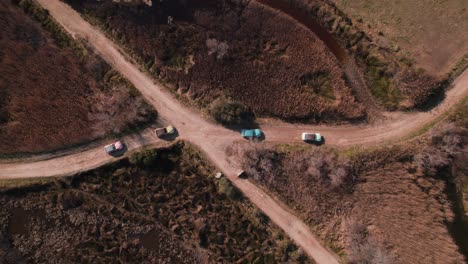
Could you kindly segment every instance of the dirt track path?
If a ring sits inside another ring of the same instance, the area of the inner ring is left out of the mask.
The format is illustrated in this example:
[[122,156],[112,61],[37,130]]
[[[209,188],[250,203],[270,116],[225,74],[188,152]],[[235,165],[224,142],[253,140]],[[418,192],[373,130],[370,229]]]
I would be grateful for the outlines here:
[[[322,246],[304,223],[290,212],[286,206],[275,200],[249,181],[235,179],[235,174],[239,167],[226,159],[225,149],[235,141],[239,139],[239,134],[206,121],[198,111],[189,109],[178,102],[173,96],[162,87],[154,82],[149,76],[141,71],[121,54],[116,46],[100,32],[83,20],[75,11],[57,0],[36,0],[49,11],[51,15],[69,32],[75,37],[81,37],[87,39],[92,47],[109,63],[130,81],[158,111],[161,119],[175,125],[178,129],[181,139],[186,140],[200,147],[214,164],[227,175],[238,188],[277,225],[281,228],[318,263],[338,263],[338,256]],[[299,142],[299,136],[302,131],[318,131],[326,136],[327,144],[344,146],[382,143],[387,141],[400,139],[417,130],[441,115],[457,102],[467,95],[468,87],[468,71],[465,71],[457,80],[442,104],[430,112],[389,115],[385,122],[371,126],[312,126],[287,124],[275,121],[267,122],[262,125],[267,141],[278,142]],[[49,155],[46,160],[18,163],[6,163],[0,164],[0,179],[57,176],[68,175],[98,167],[113,160],[113,158],[105,155],[101,147],[87,150],[82,152],[54,158]],[[140,134],[126,137],[125,142],[131,150],[150,144],[163,144],[153,137],[148,130]]]
[[[196,111],[187,108],[182,105],[162,87],[154,83],[151,78],[125,59],[114,44],[101,33],[81,18],[79,14],[66,5],[57,0],[37,0],[43,7],[49,10],[51,15],[73,36],[87,39],[92,47],[110,64],[130,81],[158,111],[161,119],[169,121],[176,126],[182,139],[186,140],[200,147],[214,164],[225,173],[240,190],[277,225],[281,228],[309,255],[319,263],[339,263],[336,255],[322,246],[306,225],[299,219],[288,211],[287,207],[273,199],[248,180],[239,180],[234,176],[239,168],[228,163],[224,153],[225,147],[231,144],[233,140],[238,139],[238,133],[223,128],[208,122]],[[79,153],[48,160],[29,163],[0,164],[0,178],[13,178],[64,175],[96,167],[112,160],[102,153],[102,149],[98,148]],[[147,134],[132,140],[125,139],[129,149],[135,149],[138,145],[143,146],[154,141]]]

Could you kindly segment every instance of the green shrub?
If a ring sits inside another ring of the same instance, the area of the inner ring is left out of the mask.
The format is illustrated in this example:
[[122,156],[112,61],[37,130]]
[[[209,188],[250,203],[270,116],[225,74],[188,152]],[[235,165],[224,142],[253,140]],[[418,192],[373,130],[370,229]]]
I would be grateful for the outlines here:
[[461,103],[454,112],[450,114],[449,119],[452,122],[456,123],[458,127],[462,127],[468,129],[468,97],[465,97]]
[[229,180],[224,177],[223,177],[218,180],[218,191],[223,194],[225,194],[228,198],[232,199],[236,199],[238,197],[238,193]]
[[53,20],[49,14],[49,11],[41,7],[31,0],[15,0],[16,4],[23,9],[23,11],[29,15],[34,19],[40,23],[47,30],[51,33],[56,42],[58,46],[63,47],[71,47],[78,50],[82,49],[74,42],[71,36],[68,35],[62,27]]
[[255,118],[254,115],[248,107],[243,104],[239,102],[222,99],[214,102],[211,108],[210,113],[213,118],[219,123],[226,126],[235,125],[244,125],[253,123]]
[[140,167],[152,167],[154,164],[156,160],[157,156],[157,151],[153,149],[147,149],[140,152],[133,153],[129,158],[129,162]]

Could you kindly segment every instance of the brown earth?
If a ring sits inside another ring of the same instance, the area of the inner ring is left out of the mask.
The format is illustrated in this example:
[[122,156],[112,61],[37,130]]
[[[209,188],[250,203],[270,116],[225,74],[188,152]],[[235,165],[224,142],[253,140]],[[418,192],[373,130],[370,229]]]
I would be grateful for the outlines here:
[[352,196],[353,210],[347,217],[358,219],[366,224],[370,234],[376,238],[380,244],[396,257],[399,263],[464,263],[464,258],[459,248],[452,238],[447,225],[453,222],[455,217],[452,209],[453,203],[447,196],[446,189],[448,184],[442,176],[434,178],[418,176],[410,172],[412,167],[402,163],[392,163],[374,171],[369,172],[362,176],[362,181],[357,186]]
[[[458,185],[463,176],[451,175],[449,166],[453,159],[462,149],[461,134],[449,139],[446,133],[441,136],[431,136],[433,142],[441,139],[444,143],[439,146],[424,140],[410,144],[357,152],[350,151],[344,155],[338,156],[332,151],[321,148],[297,148],[271,149],[258,146],[247,148],[247,152],[243,154],[244,167],[251,178],[258,184],[266,188],[296,211],[315,231],[327,244],[346,254],[346,258],[349,263],[464,263],[464,255],[460,252],[466,252],[466,239],[460,234],[453,233],[466,231],[466,226],[458,226],[458,217],[464,217],[456,209],[458,201],[453,198],[456,191],[453,186]],[[424,170],[419,167],[420,158],[426,155],[431,157],[425,161]],[[362,232],[353,232],[358,226],[362,226]],[[435,150],[433,146],[438,146],[441,150]],[[236,155],[238,150],[229,152]],[[446,130],[452,134],[456,130]]]
[[[355,120],[364,117],[364,110],[361,104],[356,102],[351,90],[345,83],[344,74],[338,65],[338,61],[320,40],[311,32],[284,15],[253,1],[248,1],[242,4],[228,0],[206,2],[192,1],[171,1],[149,7],[144,4],[117,4],[112,1],[68,1],[76,9],[92,21],[100,25],[118,41],[125,46],[153,76],[170,84],[175,91],[185,95],[198,105],[205,109],[209,108],[212,102],[219,97],[228,97],[246,104],[258,115],[271,116],[289,120],[322,121]],[[173,17],[173,22],[168,26],[168,16]]]
[[[311,19],[320,24],[330,32],[341,45],[346,48],[347,52],[355,58],[366,80],[370,92],[381,105],[390,110],[424,109],[435,100],[438,95],[443,94],[449,82],[459,75],[466,67],[466,59],[458,65],[456,70],[434,73],[423,70],[408,54],[408,50],[404,50],[398,45],[387,40],[380,34],[372,31],[367,26],[366,20],[360,19],[354,20],[333,1],[299,0],[286,1],[293,8],[305,13]],[[414,23],[414,27],[424,28],[424,23]],[[268,0],[266,2],[287,3],[283,0]]]
[[[96,108],[102,98],[111,98],[113,92],[120,90],[128,98],[128,89],[131,85],[122,80],[118,80],[118,74],[110,72],[106,75],[110,68],[106,63],[92,54],[80,58],[80,53],[85,51],[72,43],[62,31],[55,31],[52,23],[48,24],[49,30],[44,29],[41,24],[28,16],[17,6],[10,1],[3,1],[0,5],[1,18],[0,23],[1,30],[0,35],[0,131],[0,154],[8,154],[26,152],[39,152],[48,151],[87,142],[103,135],[103,133],[96,133],[96,122],[90,119],[90,112],[103,113]],[[30,16],[41,14],[38,12]],[[130,121],[124,120],[124,124]],[[47,19],[45,15],[43,22]],[[118,111],[121,115],[125,113]]]
[[206,163],[194,148],[179,143],[165,149],[146,151],[146,158],[150,158],[150,152],[156,155],[144,164],[133,165],[134,159],[124,160],[113,165],[75,177],[62,179],[47,185],[38,185],[33,187],[2,190],[0,196],[2,207],[0,211],[0,263],[18,263],[22,261],[29,263],[107,263],[111,262],[126,263],[266,263],[310,263],[303,253],[286,238],[264,215],[238,194],[226,178],[215,179],[213,167]]
[[426,70],[432,75],[439,76],[446,74],[460,61],[462,57],[468,55],[468,36],[466,32],[468,25],[468,14],[466,2],[457,0],[442,1],[438,0],[409,1],[397,2],[389,0],[361,1],[334,0],[332,1],[355,21],[363,19],[362,28],[382,45],[390,48],[398,45],[406,55],[414,60],[416,65]]

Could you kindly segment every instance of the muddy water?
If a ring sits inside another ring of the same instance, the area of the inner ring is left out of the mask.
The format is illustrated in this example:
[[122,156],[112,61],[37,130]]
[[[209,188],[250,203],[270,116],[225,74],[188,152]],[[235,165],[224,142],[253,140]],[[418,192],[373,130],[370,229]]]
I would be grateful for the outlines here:
[[27,222],[28,212],[22,208],[16,208],[12,210],[10,219],[8,227],[8,233],[12,235],[27,235],[28,233],[27,226]]
[[16,208],[11,211],[11,215],[8,226],[7,230],[10,235],[28,235],[28,223],[34,218],[45,218],[45,210],[41,209],[33,210],[26,210],[22,208]]
[[159,233],[158,230],[153,229],[148,232],[149,233],[143,234],[140,238],[140,239],[142,246],[150,250],[157,251],[160,246],[159,244],[158,246],[158,241],[157,237],[160,235],[160,231]]
[[347,59],[347,55],[346,51],[342,48],[334,37],[324,28],[309,14],[304,10],[292,5],[289,1],[285,0],[255,0],[258,2],[280,11],[288,15],[296,20],[305,26],[313,32],[319,39],[323,41],[328,48],[336,57],[341,63],[345,62]]

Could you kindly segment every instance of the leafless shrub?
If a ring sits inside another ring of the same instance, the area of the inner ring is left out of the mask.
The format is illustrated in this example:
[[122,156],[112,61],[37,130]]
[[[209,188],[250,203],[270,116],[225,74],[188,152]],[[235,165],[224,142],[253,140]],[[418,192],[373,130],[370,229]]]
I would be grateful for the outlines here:
[[423,169],[425,174],[430,175],[434,175],[437,170],[446,166],[450,164],[451,158],[446,152],[442,150],[432,146],[428,146],[419,153],[415,155],[414,160],[415,163],[418,167]]
[[380,244],[368,231],[366,225],[353,219],[346,222],[348,244],[349,258],[348,262],[354,264],[391,264],[395,262],[394,257],[389,253],[384,250]]
[[330,151],[314,149],[313,150],[294,154],[286,158],[279,153],[271,149],[256,146],[244,152],[243,165],[246,172],[256,180],[262,183],[268,184],[272,182],[277,175],[284,174],[288,177],[293,177],[304,180],[303,185],[307,186],[314,182],[318,182],[324,186],[336,189],[343,187],[346,182],[352,179],[349,160],[338,158],[336,154]]
[[349,160],[341,159],[337,160],[337,164],[333,169],[329,175],[331,187],[336,189],[342,187],[346,182],[346,181],[350,179],[350,164]]
[[461,132],[459,128],[453,123],[444,123],[439,127],[432,130],[431,134],[431,138],[432,144],[438,146],[449,155],[453,156],[461,152],[462,142]]
[[269,184],[275,180],[275,176],[279,174],[281,169],[281,159],[280,154],[276,152],[263,146],[255,146],[245,151],[243,163],[245,172],[259,182]]
[[343,186],[346,181],[352,178],[350,171],[350,162],[346,159],[338,158],[336,154],[330,151],[314,149],[310,151],[291,156],[285,163],[284,169],[291,175],[303,174],[303,175],[334,189],[337,189]]
[[424,170],[425,174],[432,175],[439,169],[449,165],[452,159],[462,151],[462,138],[459,130],[454,123],[445,123],[431,131],[431,145],[426,147],[413,158],[416,165]]
[[130,125],[133,124],[146,121],[150,112],[144,101],[141,97],[131,97],[127,88],[123,86],[115,87],[110,95],[102,93],[97,96],[97,101],[92,112],[88,116],[89,120],[93,121],[93,130],[96,136],[102,136],[109,133],[118,133],[122,131]]
[[217,59],[221,59],[227,54],[229,47],[229,45],[225,42],[219,41],[213,38],[214,39],[207,39],[206,41],[206,45],[208,49],[208,55],[215,54]]

